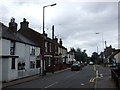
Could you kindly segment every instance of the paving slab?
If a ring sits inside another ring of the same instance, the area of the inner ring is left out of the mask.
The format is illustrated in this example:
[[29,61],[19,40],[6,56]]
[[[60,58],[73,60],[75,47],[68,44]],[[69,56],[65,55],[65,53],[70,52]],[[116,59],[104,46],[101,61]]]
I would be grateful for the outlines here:
[[103,77],[100,77],[96,78],[95,84],[95,88],[105,88],[116,89],[116,86],[114,82],[111,77],[111,68],[109,67],[105,67],[100,65],[96,65],[96,69],[98,70],[99,74],[103,74]]

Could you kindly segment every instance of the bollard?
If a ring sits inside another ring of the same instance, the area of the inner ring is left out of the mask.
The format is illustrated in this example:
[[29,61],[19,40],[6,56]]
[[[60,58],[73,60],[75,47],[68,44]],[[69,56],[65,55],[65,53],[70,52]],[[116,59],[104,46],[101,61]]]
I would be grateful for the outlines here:
[[98,78],[98,70],[96,70],[96,78]]

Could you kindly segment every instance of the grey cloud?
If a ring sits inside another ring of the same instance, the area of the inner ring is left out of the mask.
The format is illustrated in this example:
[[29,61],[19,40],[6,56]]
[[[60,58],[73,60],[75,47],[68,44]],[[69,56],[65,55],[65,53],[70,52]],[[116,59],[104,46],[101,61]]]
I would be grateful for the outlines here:
[[[3,18],[8,18],[13,15],[16,17],[18,23],[22,21],[22,18],[27,18],[30,23],[30,27],[33,28],[37,29],[37,31],[42,32],[42,29],[39,28],[42,26],[42,8],[44,5],[48,5],[55,2],[58,4],[53,8],[53,12],[51,13],[51,11],[47,11],[49,15],[50,14],[54,15],[50,17],[45,16],[48,18],[50,18],[50,20],[47,19],[46,22],[46,27],[49,28],[49,31],[45,31],[49,33],[49,36],[51,36],[51,26],[54,25],[55,25],[55,32],[56,36],[58,36],[63,39],[63,44],[69,48],[70,47],[75,47],[86,48],[87,52],[92,53],[94,49],[95,51],[96,49],[98,41],[100,43],[101,43],[101,35],[95,35],[96,32],[103,33],[104,35],[104,39],[108,41],[108,44],[112,44],[112,41],[115,46],[116,38],[118,37],[117,19],[118,21],[118,4],[114,2],[68,2],[57,0],[58,1],[52,0],[42,0],[34,1],[17,0],[19,1],[14,0],[10,0],[10,5],[14,5],[13,9],[12,6],[4,7],[3,6],[3,10],[6,10],[7,16],[3,16]],[[101,44],[99,44],[101,46],[98,46],[102,48]],[[34,12],[35,14],[32,13]]]

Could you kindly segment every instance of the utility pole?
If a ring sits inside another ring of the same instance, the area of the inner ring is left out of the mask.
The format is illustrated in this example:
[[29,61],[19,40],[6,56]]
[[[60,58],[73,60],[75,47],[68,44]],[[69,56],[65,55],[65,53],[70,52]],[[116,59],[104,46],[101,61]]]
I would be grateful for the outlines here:
[[54,59],[55,49],[54,36],[54,25],[52,25],[52,40],[53,38],[52,47],[52,72],[54,75]]
[[43,39],[42,52],[42,75],[46,75],[46,71],[45,60],[44,56],[45,50],[45,38],[46,40],[45,33],[45,29],[44,31],[45,23],[45,8],[51,6],[55,6],[57,4],[55,3],[56,4],[46,5],[48,6],[43,6]]
[[107,46],[107,42],[105,40],[105,49]]
[[97,48],[97,53],[99,53],[98,50],[98,45]]

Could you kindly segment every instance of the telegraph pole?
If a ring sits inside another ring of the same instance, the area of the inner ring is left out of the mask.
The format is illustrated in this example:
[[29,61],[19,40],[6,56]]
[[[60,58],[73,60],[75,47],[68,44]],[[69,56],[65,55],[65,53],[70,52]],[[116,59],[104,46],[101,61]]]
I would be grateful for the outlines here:
[[54,36],[54,25],[52,25],[52,40],[53,38],[52,47],[52,72],[54,75],[54,59],[55,49]]
[[45,60],[44,56],[45,50],[45,38],[46,40],[45,36],[45,32],[44,28],[45,24],[45,8],[51,6],[55,6],[57,4],[55,3],[56,4],[46,5],[48,6],[43,6],[43,42],[42,49],[43,47],[42,52],[42,75],[46,75],[46,71]]

